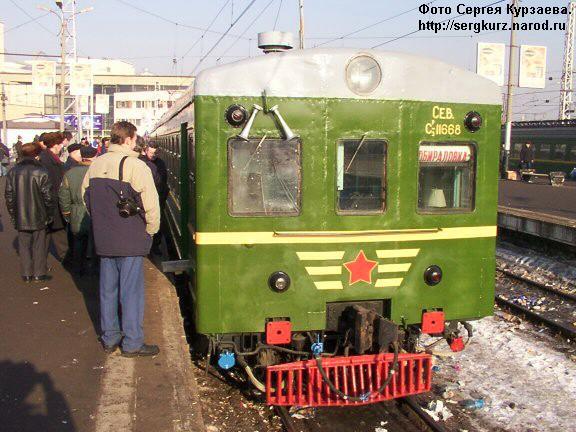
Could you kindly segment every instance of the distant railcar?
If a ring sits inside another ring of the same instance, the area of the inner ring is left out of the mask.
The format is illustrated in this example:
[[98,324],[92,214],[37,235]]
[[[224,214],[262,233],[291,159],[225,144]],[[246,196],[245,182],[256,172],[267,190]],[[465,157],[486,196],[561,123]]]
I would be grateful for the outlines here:
[[493,314],[501,96],[498,86],[470,72],[434,60],[398,53],[348,49],[310,49],[269,54],[202,71],[193,87],[163,118],[152,135],[168,165],[171,190],[167,211],[180,258],[189,260],[196,333],[209,341],[209,353],[223,369],[241,367],[250,381],[275,405],[341,405],[369,403],[430,390],[432,372],[431,356],[418,350],[418,337],[425,332],[445,339],[455,351],[464,348],[462,329],[470,330],[469,321]]
[[[524,143],[531,142],[534,147],[534,154],[535,158],[534,167],[538,173],[547,173],[558,171],[570,174],[576,167],[576,120],[550,121],[536,121],[512,122],[512,133],[510,159],[510,169],[518,169],[520,164],[519,158],[521,149]],[[502,135],[502,143],[504,140],[504,129]]]

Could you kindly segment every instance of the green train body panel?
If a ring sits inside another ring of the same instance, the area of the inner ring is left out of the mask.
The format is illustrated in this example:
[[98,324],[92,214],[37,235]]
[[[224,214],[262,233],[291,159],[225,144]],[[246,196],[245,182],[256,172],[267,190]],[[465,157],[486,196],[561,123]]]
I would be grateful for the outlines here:
[[[230,233],[230,244],[196,244],[196,252],[194,293],[197,331],[204,334],[264,332],[266,318],[289,317],[294,331],[322,329],[326,327],[326,303],[371,300],[388,300],[389,318],[399,324],[420,323],[423,310],[443,309],[447,320],[479,318],[493,313],[495,259],[495,235],[475,236],[473,232],[496,226],[498,165],[500,134],[500,106],[430,102],[307,98],[268,98],[267,106],[278,105],[290,127],[301,136],[302,192],[301,215],[292,217],[231,217],[228,211],[228,140],[240,132],[224,121],[225,109],[236,102],[250,108],[254,103],[262,104],[262,98],[236,97],[196,96],[194,102],[196,167],[196,233]],[[474,211],[454,214],[418,214],[418,149],[421,142],[447,142],[469,142],[475,145],[476,170]],[[344,138],[360,139],[366,133],[368,138],[386,139],[386,210],[383,214],[363,215],[339,215],[336,211],[336,142]],[[397,241],[338,242],[254,244],[234,244],[236,233],[251,232],[424,230],[439,230],[437,235],[416,234]],[[309,275],[306,266],[340,266],[355,259],[360,251],[377,264],[411,264],[407,271],[386,274],[387,278],[403,279],[400,286],[377,288],[374,283],[378,278],[377,268],[372,273],[372,285],[362,281],[349,286],[349,272],[344,268],[339,276]],[[256,119],[250,136],[279,137],[279,131],[271,116],[262,114]],[[277,293],[268,288],[268,276],[275,271],[284,271],[290,275],[292,283],[287,292]],[[342,259],[310,262],[300,259],[298,252],[325,252],[344,251]],[[444,273],[442,282],[434,287],[427,286],[423,277],[424,269],[433,264],[439,265]],[[475,134],[462,127],[465,114],[477,110],[483,117],[483,127]],[[430,133],[437,122],[462,125],[460,135],[434,135]],[[415,249],[416,256],[380,259],[377,251]],[[454,119],[433,119],[433,107],[451,108]],[[442,239],[449,228],[464,228],[469,238]],[[314,282],[341,281],[343,289],[319,290]]]

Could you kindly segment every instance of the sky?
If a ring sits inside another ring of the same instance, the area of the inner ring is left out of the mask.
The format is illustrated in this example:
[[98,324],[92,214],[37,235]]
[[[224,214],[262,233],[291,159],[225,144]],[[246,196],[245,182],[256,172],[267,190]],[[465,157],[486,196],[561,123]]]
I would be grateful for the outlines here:
[[[297,45],[299,17],[298,0],[77,0],[78,10],[93,6],[93,11],[77,16],[77,33],[79,56],[122,59],[135,65],[137,72],[148,70],[155,74],[189,75],[205,68],[261,54],[256,41],[258,32],[275,29],[292,32]],[[509,44],[509,31],[476,33],[472,31],[419,32],[406,35],[419,29],[419,21],[442,21],[458,15],[457,5],[474,6],[490,5],[498,0],[435,0],[430,7],[451,7],[451,13],[423,14],[417,9],[425,2],[412,0],[304,0],[306,48],[317,46],[371,48],[382,43],[377,49],[405,52],[436,58],[472,71],[476,68],[477,42],[496,42]],[[0,18],[5,24],[6,52],[59,54],[58,19],[54,15],[38,9],[38,4],[57,8],[52,0],[1,0]],[[560,80],[562,73],[565,35],[563,31],[518,31],[516,44],[543,45],[548,47],[547,87],[543,90],[518,89],[514,104],[517,119],[529,120],[556,117],[558,113]],[[510,16],[505,13],[501,15],[460,16],[453,22],[509,22]],[[538,21],[566,22],[567,15],[542,15],[518,18],[521,23]],[[522,0],[521,6],[567,6],[568,0]],[[24,61],[27,57],[9,57],[13,61]],[[506,1],[497,4],[505,9]],[[229,32],[218,42],[224,32]]]

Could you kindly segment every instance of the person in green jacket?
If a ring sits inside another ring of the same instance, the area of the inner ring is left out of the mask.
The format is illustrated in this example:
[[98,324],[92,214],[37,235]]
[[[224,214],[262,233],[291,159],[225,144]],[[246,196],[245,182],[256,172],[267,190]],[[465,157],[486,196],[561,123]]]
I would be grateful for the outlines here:
[[71,232],[73,237],[73,270],[81,274],[90,274],[95,272],[96,268],[96,256],[94,252],[94,245],[90,217],[84,204],[82,193],[82,183],[90,165],[97,155],[97,149],[87,146],[85,146],[80,149],[82,159],[78,164],[70,169],[65,173],[59,193],[59,201],[62,214],[65,219],[70,225]]

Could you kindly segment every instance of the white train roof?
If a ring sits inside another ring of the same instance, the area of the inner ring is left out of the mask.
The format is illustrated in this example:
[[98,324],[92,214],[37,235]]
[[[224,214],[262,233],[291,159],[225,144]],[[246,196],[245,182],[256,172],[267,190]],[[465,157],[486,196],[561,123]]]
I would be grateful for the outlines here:
[[[303,97],[427,101],[501,105],[501,90],[495,83],[476,74],[434,59],[395,52],[344,48],[328,49],[293,50],[285,52],[268,54],[204,70],[195,79],[194,96],[260,96],[265,89],[268,96],[287,97]],[[346,66],[350,60],[361,54],[369,55],[378,61],[382,70],[382,78],[378,87],[370,94],[361,96],[351,91],[346,84]]]

